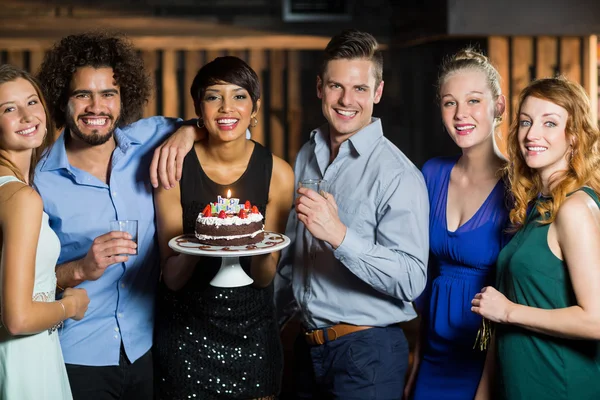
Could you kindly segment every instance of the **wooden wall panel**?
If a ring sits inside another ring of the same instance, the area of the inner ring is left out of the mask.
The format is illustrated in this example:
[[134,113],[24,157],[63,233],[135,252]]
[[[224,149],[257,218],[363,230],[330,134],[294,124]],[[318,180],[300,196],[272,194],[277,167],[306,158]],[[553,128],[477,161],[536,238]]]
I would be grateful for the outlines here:
[[157,87],[156,75],[158,66],[158,56],[156,51],[150,50],[152,51],[144,51],[141,53],[145,68],[150,77],[153,87],[153,91],[144,109],[143,115],[145,118],[150,117],[157,115],[157,104],[156,100],[157,92],[158,88]]
[[584,38],[583,55],[583,63],[584,67],[583,76],[583,85],[590,97],[592,109],[596,120],[598,120],[598,40],[596,35],[592,35]]
[[560,73],[565,76],[570,80],[580,83],[582,83],[581,47],[581,39],[578,37],[564,37],[560,39]]
[[517,112],[519,93],[531,82],[531,69],[533,62],[533,39],[530,37],[515,37],[512,41],[512,47],[511,51],[512,55],[512,68],[510,88],[511,94],[511,122]]
[[172,50],[164,50],[162,56],[162,110],[161,115],[168,117],[179,117],[179,89],[177,83],[177,56],[176,51],[171,49]]
[[510,107],[510,67],[509,62],[510,58],[509,45],[509,38],[496,36],[488,38],[488,55],[492,64],[495,66],[501,78],[500,82],[502,94],[506,97],[506,108],[503,116],[503,120],[496,132],[495,142],[499,151],[506,156],[506,141],[511,120]]
[[270,91],[269,95],[270,99],[269,119],[270,125],[270,148],[273,154],[277,156],[285,159],[285,153],[284,100],[284,95],[283,76],[285,65],[285,55],[283,51],[279,50],[275,50],[270,52],[270,60],[269,64],[270,70]]
[[[265,102],[265,95],[263,81],[262,77],[266,66],[266,55],[263,50],[251,49],[249,55],[249,64],[253,70],[257,73],[260,83],[261,98],[262,98],[261,102]],[[259,110],[256,116],[258,124],[250,129],[252,134],[252,139],[266,146],[265,135],[266,113],[266,107],[263,105]]]
[[536,79],[543,78],[547,78],[555,76],[555,73],[558,68],[557,39],[554,37],[542,36],[537,38],[536,43],[535,75]]
[[206,51],[206,55],[205,62],[208,63],[212,61],[216,58],[224,55],[224,53],[222,50],[218,50],[212,49]]
[[204,56],[198,51],[187,51],[184,56],[185,74],[183,92],[185,114],[184,118],[187,119],[196,118],[196,114],[193,100],[190,94],[190,89],[193,81],[198,71],[204,63]]
[[25,53],[22,51],[12,50],[7,52],[7,63],[15,66],[19,68],[24,69],[25,67]]
[[247,62],[248,60],[247,54],[246,50],[240,49],[236,49],[238,50],[228,50],[226,53],[227,55],[237,57]]
[[289,51],[287,58],[287,106],[287,128],[288,149],[287,153],[288,159],[292,165],[301,146],[302,128],[302,108],[300,62],[300,54],[296,51]]
[[34,73],[35,74],[38,70],[42,63],[45,55],[45,52],[42,50],[31,50],[30,53],[29,68],[30,72]]

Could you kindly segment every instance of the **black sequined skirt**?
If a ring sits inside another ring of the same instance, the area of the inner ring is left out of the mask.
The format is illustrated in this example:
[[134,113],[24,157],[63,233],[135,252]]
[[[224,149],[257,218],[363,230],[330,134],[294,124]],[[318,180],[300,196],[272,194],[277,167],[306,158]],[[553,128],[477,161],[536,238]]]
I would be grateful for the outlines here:
[[216,288],[208,285],[210,276],[206,276],[207,271],[214,268],[197,267],[197,271],[188,284],[176,292],[171,291],[161,282],[158,292],[154,347],[155,377],[157,398],[161,400],[198,399],[254,399],[279,394],[283,366],[281,345],[274,315],[272,284],[269,288],[260,289],[250,286],[238,288]]

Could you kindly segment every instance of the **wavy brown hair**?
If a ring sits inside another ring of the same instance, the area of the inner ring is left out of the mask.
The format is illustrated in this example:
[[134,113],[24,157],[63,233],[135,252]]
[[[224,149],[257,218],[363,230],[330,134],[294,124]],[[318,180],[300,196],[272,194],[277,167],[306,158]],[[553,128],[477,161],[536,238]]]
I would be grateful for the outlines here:
[[[46,133],[41,146],[32,150],[30,169],[28,179],[30,185],[32,184],[36,165],[45,149],[51,145],[54,137],[54,127],[40,86],[35,78],[27,72],[9,64],[0,65],[0,85],[10,82],[16,81],[18,79],[23,79],[31,83],[36,92],[45,112],[46,122]],[[18,168],[7,158],[0,154],[0,165],[7,168],[20,180],[24,182],[26,181]]]
[[510,161],[506,168],[511,192],[514,199],[514,206],[510,213],[510,219],[516,231],[524,225],[527,215],[527,209],[542,192],[543,188],[542,179],[536,170],[528,167],[522,154],[518,136],[520,116],[523,103],[530,96],[549,101],[565,109],[568,114],[565,131],[568,140],[572,140],[572,150],[568,170],[556,172],[550,179],[550,198],[544,197],[537,202],[536,207],[542,217],[541,224],[548,224],[553,222],[561,205],[568,194],[584,186],[590,186],[596,193],[600,193],[600,165],[599,142],[600,135],[597,122],[593,117],[590,100],[584,89],[578,84],[561,77],[535,80],[521,92],[517,110],[517,117],[511,126],[508,137],[507,149]]
[[50,112],[57,127],[61,128],[65,126],[66,108],[69,99],[71,79],[78,68],[85,67],[99,68],[108,67],[113,69],[115,81],[120,88],[120,95],[122,104],[119,125],[121,127],[136,121],[142,117],[143,108],[151,93],[151,84],[144,67],[143,61],[129,41],[122,35],[103,32],[92,32],[67,36],[54,45],[50,52],[46,54],[37,76],[41,83],[48,102]]

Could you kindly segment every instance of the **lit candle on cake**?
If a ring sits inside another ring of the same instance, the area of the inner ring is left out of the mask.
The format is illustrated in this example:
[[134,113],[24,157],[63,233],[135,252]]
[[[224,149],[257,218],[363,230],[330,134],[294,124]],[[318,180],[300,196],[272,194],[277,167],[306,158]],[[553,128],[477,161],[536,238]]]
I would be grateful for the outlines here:
[[224,209],[228,213],[238,213],[240,208],[239,203],[239,198],[231,198],[231,192],[230,188],[227,192],[227,197],[225,198],[218,196],[218,201],[217,212]]

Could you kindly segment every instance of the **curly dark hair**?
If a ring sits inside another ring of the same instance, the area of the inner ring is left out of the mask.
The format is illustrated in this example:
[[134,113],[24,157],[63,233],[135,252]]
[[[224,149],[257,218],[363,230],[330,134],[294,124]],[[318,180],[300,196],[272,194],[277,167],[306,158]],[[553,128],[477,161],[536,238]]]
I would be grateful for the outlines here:
[[122,106],[119,121],[121,127],[136,121],[142,116],[143,108],[149,97],[152,89],[150,80],[144,68],[143,61],[131,43],[121,34],[110,34],[106,32],[89,32],[81,34],[70,35],[62,39],[46,54],[37,76],[42,86],[52,118],[58,128],[64,128],[66,116],[65,112],[69,97],[71,79],[76,70],[81,67],[91,67],[96,68],[109,67],[113,69],[115,79],[120,88],[120,93]]

